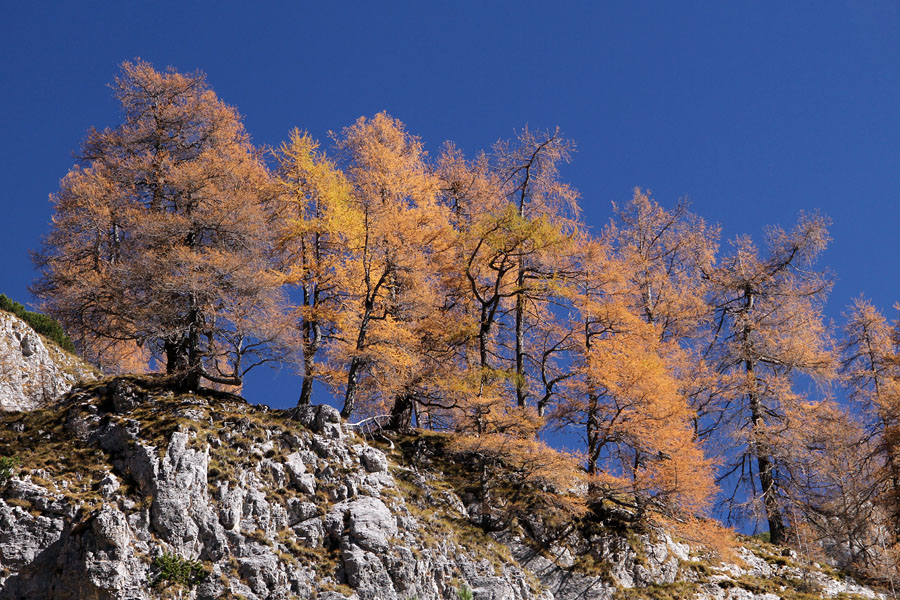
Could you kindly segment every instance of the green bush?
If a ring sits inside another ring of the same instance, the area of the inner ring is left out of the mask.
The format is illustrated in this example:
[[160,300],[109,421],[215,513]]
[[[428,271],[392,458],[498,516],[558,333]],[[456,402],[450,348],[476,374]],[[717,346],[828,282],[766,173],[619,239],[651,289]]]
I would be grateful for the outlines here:
[[202,562],[185,559],[173,553],[165,553],[155,558],[153,566],[160,571],[153,582],[154,586],[178,584],[190,588],[206,579],[208,574]]
[[18,472],[18,468],[21,462],[17,457],[11,456],[0,457],[0,484],[4,483],[12,477]]
[[472,591],[466,584],[462,584],[457,588],[456,593],[459,600],[473,600],[474,596]]
[[51,317],[41,313],[26,310],[23,305],[10,299],[3,294],[0,294],[0,309],[15,315],[24,321],[37,332],[45,336],[53,341],[65,350],[74,353],[75,349],[74,345],[68,337],[59,323]]

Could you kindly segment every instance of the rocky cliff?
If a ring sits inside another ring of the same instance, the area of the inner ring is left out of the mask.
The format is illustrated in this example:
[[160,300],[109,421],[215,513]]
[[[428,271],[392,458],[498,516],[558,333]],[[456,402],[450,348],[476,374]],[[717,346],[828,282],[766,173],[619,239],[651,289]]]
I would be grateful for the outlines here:
[[478,600],[658,598],[804,599],[822,597],[876,597],[876,593],[820,566],[807,564],[759,543],[739,549],[736,563],[715,563],[658,529],[623,529],[597,520],[590,528],[575,527],[548,542],[516,528],[488,535],[470,521],[467,495],[447,472],[439,434],[423,434],[366,441],[347,427],[333,408],[321,406],[284,411],[271,410],[223,393],[179,395],[155,379],[117,378],[78,386],[52,407],[0,415],[0,456],[16,457],[0,461],[0,599],[111,599],[187,598],[417,600],[456,599],[467,586]]
[[73,384],[80,380],[93,379],[96,375],[92,368],[37,333],[27,324],[13,314],[0,310],[0,410],[31,410],[55,401],[72,388]]

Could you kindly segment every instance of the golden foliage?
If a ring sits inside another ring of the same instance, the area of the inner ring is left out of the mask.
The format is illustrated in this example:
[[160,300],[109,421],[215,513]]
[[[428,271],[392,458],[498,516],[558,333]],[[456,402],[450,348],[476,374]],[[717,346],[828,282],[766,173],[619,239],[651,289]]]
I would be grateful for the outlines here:
[[[573,516],[585,511],[583,489],[688,523],[711,505],[716,465],[705,453],[738,443],[724,459],[750,489],[762,489],[762,508],[776,530],[850,507],[866,490],[843,485],[840,464],[859,462],[857,477],[873,481],[881,511],[897,501],[900,434],[897,333],[871,304],[859,299],[851,309],[841,350],[841,379],[863,416],[857,420],[828,399],[838,360],[822,310],[830,278],[813,265],[829,241],[826,218],[803,215],[793,229],[770,228],[763,252],[747,236],[735,239],[730,254],[718,256],[719,229],[689,212],[685,201],[666,209],[640,188],[627,203],[613,206],[613,221],[596,237],[581,224],[577,192],[559,174],[575,147],[556,131],[525,130],[470,160],[449,142],[434,161],[404,123],[385,113],[361,118],[332,136],[334,151],[330,157],[309,134],[295,129],[272,154],[277,167],[271,174],[234,110],[217,98],[200,73],[158,72],[145,62],[125,63],[113,87],[122,106],[123,120],[116,128],[89,132],[80,161],[62,180],[54,201],[53,227],[36,259],[42,275],[34,290],[93,360],[117,371],[163,366],[193,388],[202,380],[236,390],[246,369],[266,361],[292,360],[304,376],[299,402],[309,403],[316,380],[343,396],[345,419],[390,414],[390,427],[425,426],[458,432],[453,451],[474,461],[482,480],[485,518],[489,527],[501,506],[507,519],[538,509]],[[539,440],[547,424],[584,436],[584,455],[557,453]],[[798,373],[819,384],[823,400],[812,403],[796,389]]]
[[827,273],[814,270],[814,262],[828,243],[827,219],[817,215],[802,215],[795,227],[788,232],[774,226],[767,231],[768,254],[763,256],[749,238],[743,235],[733,242],[734,249],[710,275],[716,306],[717,354],[719,371],[734,378],[734,398],[728,415],[737,434],[731,439],[740,445],[728,469],[739,473],[738,484],[749,490],[759,489],[760,508],[767,518],[773,543],[783,543],[785,530],[785,509],[779,490],[791,485],[785,479],[790,477],[779,462],[768,433],[784,425],[787,414],[801,399],[794,391],[794,376],[804,374],[824,387],[832,379],[837,362],[822,312],[825,296],[831,284]]
[[563,525],[585,514],[587,508],[586,497],[581,489],[585,479],[577,457],[550,447],[535,437],[541,422],[532,409],[511,408],[504,412],[493,411],[488,415],[482,415],[481,434],[457,434],[449,446],[449,450],[471,463],[478,478],[478,488],[482,526],[486,529],[503,528],[514,519],[538,518],[547,526]]
[[[269,241],[261,200],[270,192],[269,175],[250,142],[236,111],[217,98],[201,74],[161,73],[145,62],[124,63],[113,87],[122,108],[123,122],[113,129],[90,131],[82,149],[81,165],[74,167],[61,183],[60,191],[51,198],[54,205],[53,227],[36,259],[42,277],[33,288],[49,313],[57,317],[85,347],[99,340],[139,344],[193,389],[202,378],[237,384],[249,365],[240,361],[272,342],[271,314],[280,299],[276,283],[266,276],[265,254]],[[227,373],[210,372],[217,359],[213,347],[224,348],[229,357]]]

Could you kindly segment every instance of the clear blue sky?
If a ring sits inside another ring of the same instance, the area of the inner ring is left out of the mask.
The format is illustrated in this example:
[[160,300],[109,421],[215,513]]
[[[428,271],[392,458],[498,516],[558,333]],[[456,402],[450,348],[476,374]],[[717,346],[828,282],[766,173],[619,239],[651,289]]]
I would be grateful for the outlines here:
[[[257,144],[278,144],[295,125],[321,138],[358,118],[384,110],[401,119],[434,150],[449,138],[471,154],[523,126],[560,128],[579,148],[563,175],[582,192],[585,219],[599,229],[610,217],[610,201],[627,201],[634,186],[648,187],[664,205],[687,196],[700,216],[722,224],[726,239],[745,232],[758,238],[765,223],[791,224],[800,210],[820,209],[832,217],[834,243],[823,260],[838,276],[828,311],[835,320],[851,298],[863,292],[886,311],[899,299],[900,202],[900,4],[893,2],[653,2],[502,2],[472,2],[70,2],[48,3],[3,1],[0,28],[0,254],[0,291],[27,303],[34,273],[27,253],[46,231],[51,213],[47,198],[67,170],[88,126],[115,125],[118,109],[107,86],[121,61],[139,56],[161,67],[205,71],[218,94],[246,115],[246,125]],[[296,400],[298,383],[286,372],[259,371],[247,387],[249,399],[280,407]]]

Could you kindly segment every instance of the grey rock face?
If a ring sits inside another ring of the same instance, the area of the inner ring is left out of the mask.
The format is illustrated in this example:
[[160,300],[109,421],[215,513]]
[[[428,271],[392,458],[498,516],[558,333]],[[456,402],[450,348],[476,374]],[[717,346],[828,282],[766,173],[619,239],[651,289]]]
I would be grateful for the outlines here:
[[311,429],[316,433],[330,439],[340,439],[345,436],[339,411],[333,407],[326,405],[317,405],[315,406],[303,406],[295,408],[291,413],[293,418],[306,427]]
[[[473,579],[493,590],[504,590],[499,597],[521,599],[535,597],[529,588],[520,586],[526,575],[514,565],[505,568],[516,576],[496,575],[494,565],[469,559],[463,549],[443,540],[429,541],[422,536],[428,529],[411,515],[392,475],[387,457],[345,431],[336,411],[330,407],[310,407],[266,419],[266,411],[238,403],[222,407],[197,398],[156,397],[134,384],[118,379],[90,392],[77,390],[61,407],[57,418],[74,443],[98,448],[107,464],[98,466],[93,498],[78,498],[33,483],[28,464],[0,496],[0,600],[15,598],[153,599],[170,584],[184,598],[216,598],[240,595],[250,600],[307,597],[316,592],[318,598],[399,599],[416,596],[423,600],[455,597],[455,582]],[[187,589],[157,580],[161,574],[153,559],[165,553],[202,563],[207,579]],[[149,423],[134,416],[138,410],[159,414],[160,423]],[[165,422],[173,423],[168,431],[157,429]],[[41,473],[42,481],[54,478],[52,473]],[[71,484],[58,481],[53,489]]]
[[70,390],[76,381],[94,378],[92,370],[75,357],[68,354],[51,343],[46,343],[29,325],[15,316],[0,309],[0,411],[20,411],[31,410],[54,402]]
[[[670,584],[686,576],[683,567],[691,558],[690,549],[659,532],[626,538],[611,531],[586,537],[576,532],[541,547],[510,531],[487,537],[468,522],[463,501],[428,473],[396,465],[388,455],[345,430],[335,410],[328,407],[305,407],[291,411],[270,411],[237,402],[149,393],[136,384],[120,381],[74,392],[54,413],[63,435],[76,447],[96,449],[97,464],[74,477],[23,464],[21,473],[0,490],[0,600],[42,598],[53,600],[147,600],[161,596],[203,600],[241,596],[249,600],[308,598],[323,600],[455,600],[457,587],[465,582],[478,600],[591,600],[612,598],[618,588]],[[799,578],[796,567],[772,566],[747,550],[743,566],[723,565],[702,581],[693,579],[697,598],[763,600],[737,585],[720,584],[745,576]],[[200,563],[206,576],[190,587],[166,581],[156,559],[165,554]],[[825,597],[846,593],[874,597],[874,592],[845,580],[837,581],[819,573],[818,585]],[[576,569],[576,556],[592,555],[606,574]],[[94,481],[85,488],[81,475]]]

